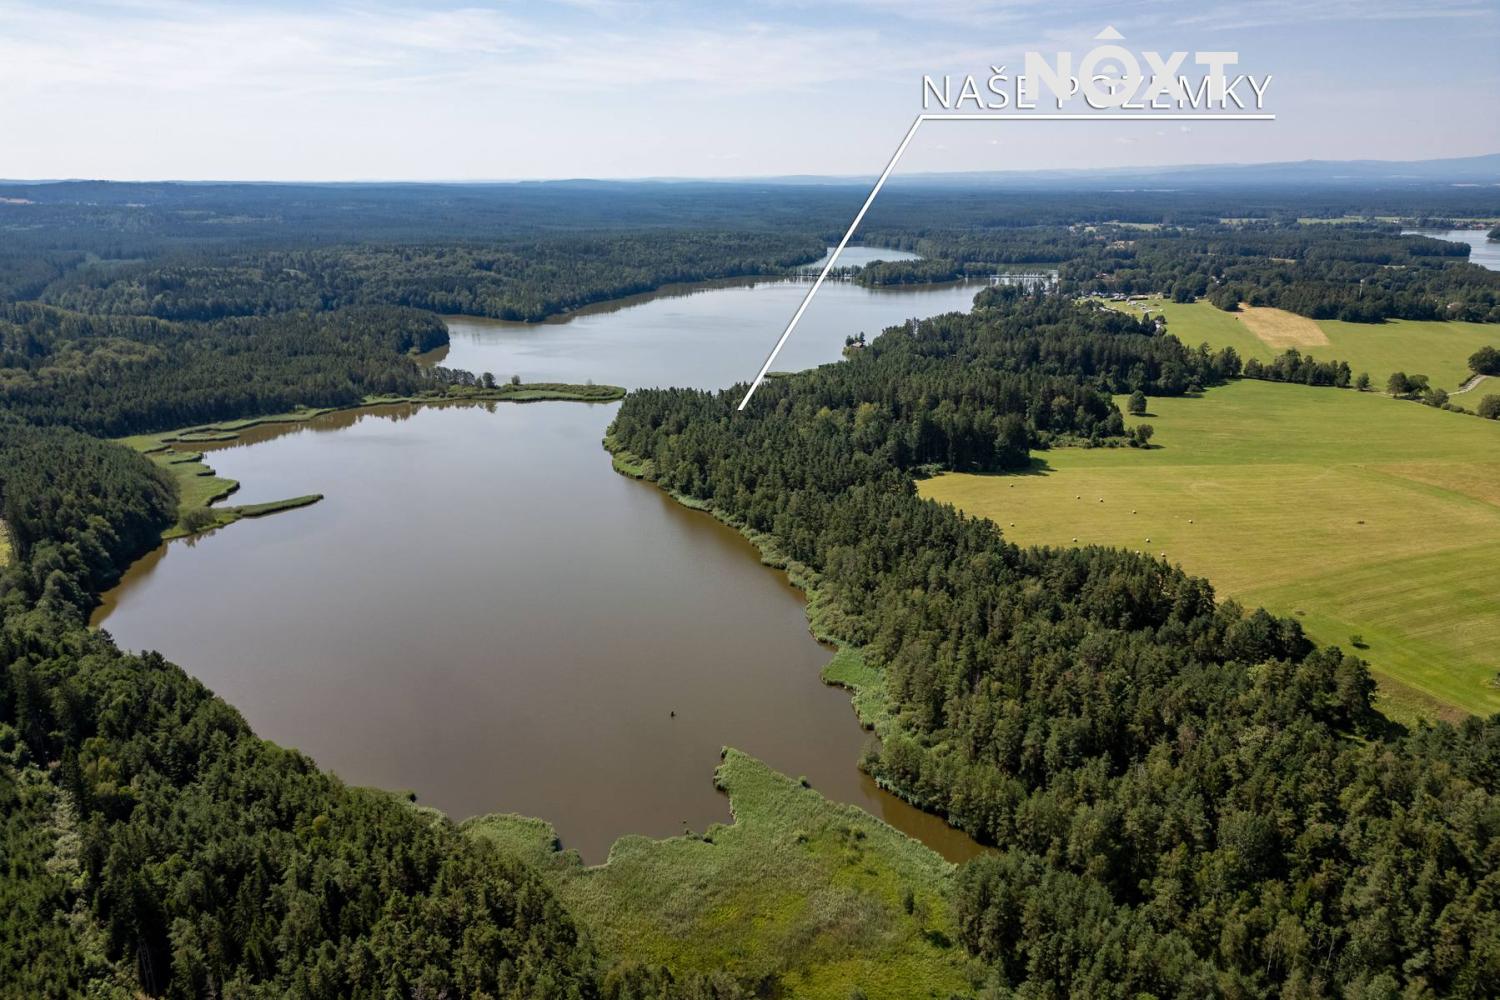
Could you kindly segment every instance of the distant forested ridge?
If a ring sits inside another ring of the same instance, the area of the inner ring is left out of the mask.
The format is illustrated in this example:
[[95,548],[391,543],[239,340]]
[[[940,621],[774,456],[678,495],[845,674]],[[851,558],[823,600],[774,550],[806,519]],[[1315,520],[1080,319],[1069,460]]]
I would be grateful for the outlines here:
[[354,245],[329,248],[177,254],[160,260],[83,268],[49,284],[40,296],[50,303],[81,312],[194,320],[381,304],[518,321],[537,321],[580,306],[653,290],[665,284],[780,273],[824,255],[822,238],[792,234],[664,231],[645,234],[600,233],[498,241],[479,245]]
[[1494,920],[1495,839],[1500,830],[1500,717],[1391,737],[1370,705],[1373,684],[1362,662],[1334,648],[1314,648],[1296,621],[1215,601],[1211,586],[1147,555],[1107,549],[1018,549],[995,526],[916,497],[910,475],[928,461],[980,472],[1018,469],[1053,434],[1109,438],[1123,428],[1107,394],[1121,384],[1163,385],[1216,377],[1211,361],[1133,323],[1106,325],[1090,307],[1012,292],[983,297],[972,318],[944,317],[889,330],[845,363],[764,384],[747,414],[733,412],[740,394],[658,389],[630,394],[611,430],[613,445],[660,484],[755,534],[776,558],[805,567],[815,581],[819,625],[879,666],[888,719],[864,764],[883,784],[1004,850],[965,866],[959,903],[964,945],[991,966],[992,987],[1000,996],[1490,996],[1500,989],[1500,921]]
[[771,203],[726,212],[726,223],[714,223],[713,198],[688,190],[640,187],[622,208],[615,188],[375,188],[218,185],[122,185],[79,183],[3,187],[15,193],[0,209],[0,408],[24,419],[113,436],[312,407],[350,406],[371,395],[411,395],[431,387],[411,355],[448,343],[440,312],[534,321],[598,301],[654,290],[669,283],[784,273],[823,254],[826,244],[815,226],[771,227],[787,210]]
[[[31,184],[0,182],[0,226],[7,250],[33,258],[54,254],[88,254],[105,259],[155,257],[184,248],[460,243],[605,232],[646,234],[655,231],[820,233],[836,241],[869,192],[867,182],[622,182],[581,180],[542,183],[458,184],[269,184],[76,181]],[[1187,226],[1211,225],[1227,219],[1285,226],[1304,219],[1341,221],[1353,217],[1399,216],[1425,228],[1500,215],[1500,196],[1486,186],[1457,186],[1436,180],[1402,185],[1339,182],[1248,185],[1233,179],[1181,188],[1092,186],[1072,178],[1037,184],[949,183],[897,176],[885,187],[862,228],[861,237],[917,239],[1113,224]]]

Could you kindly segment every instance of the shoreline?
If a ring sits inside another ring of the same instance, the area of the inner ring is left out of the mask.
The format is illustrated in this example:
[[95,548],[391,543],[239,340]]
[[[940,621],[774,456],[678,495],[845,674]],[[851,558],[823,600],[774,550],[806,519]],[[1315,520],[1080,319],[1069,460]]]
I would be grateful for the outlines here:
[[[461,397],[382,397],[351,406],[313,409],[203,424],[120,440],[142,452],[178,480],[182,498],[178,523],[163,533],[160,544],[141,559],[160,553],[174,539],[195,537],[245,518],[260,517],[321,502],[323,493],[237,506],[215,506],[239,490],[239,482],[218,476],[201,450],[188,450],[192,445],[231,446],[252,430],[294,429],[330,414],[375,411],[391,406],[466,405],[481,403],[557,400],[612,401],[624,393],[614,387],[531,386],[477,392]],[[755,545],[762,565],[781,571],[792,585],[802,592],[807,625],[814,639],[832,648],[830,657],[818,671],[818,683],[843,690],[862,730],[880,735],[889,720],[880,686],[881,676],[865,664],[858,651],[837,640],[822,624],[821,602],[815,577],[808,569],[783,558],[765,538],[725,519],[710,507],[669,493],[676,504],[711,514]],[[874,784],[919,815],[897,827],[863,806],[837,800],[829,801],[858,810],[954,865],[990,849],[959,828],[877,779]],[[622,451],[608,448],[615,471],[637,479],[650,479],[650,470]],[[94,627],[108,627],[103,620],[111,603],[106,594],[95,612]],[[923,836],[923,820],[933,823],[933,836]],[[196,511],[210,519],[188,524]],[[627,833],[616,841],[641,837]],[[142,560],[134,561],[122,579]],[[857,758],[848,764],[858,768]]]
[[[614,385],[575,385],[560,383],[531,383],[484,389],[459,388],[443,394],[369,397],[354,405],[314,408],[206,423],[157,433],[133,435],[113,440],[148,457],[176,481],[179,493],[178,520],[160,534],[160,544],[221,528],[247,517],[254,518],[311,505],[325,498],[321,493],[228,507],[215,506],[235,494],[241,483],[218,476],[201,451],[180,450],[179,445],[223,445],[238,441],[243,433],[254,429],[281,426],[290,429],[333,413],[349,413],[403,405],[411,407],[557,401],[591,403],[613,403],[623,398],[627,390]],[[123,578],[139,560],[135,560],[121,573]]]
[[[769,975],[781,977],[791,995],[846,996],[849,975],[862,977],[877,969],[882,981],[898,984],[894,996],[965,996],[969,983],[967,957],[950,946],[958,931],[954,906],[958,867],[929,847],[854,805],[828,798],[803,780],[780,773],[756,757],[731,747],[722,747],[713,772],[714,785],[729,801],[730,821],[660,839],[628,834],[615,841],[606,860],[593,866],[559,843],[556,831],[548,821],[504,812],[473,817],[457,825],[460,835],[492,844],[533,867],[558,893],[610,963],[626,962],[643,947],[661,964],[702,972],[726,969],[755,981]],[[807,908],[788,898],[790,886],[819,885],[818,904]],[[817,988],[831,977],[839,983],[832,993]]]
[[[691,296],[700,292],[728,288],[752,287],[767,283],[810,284],[818,272],[805,270],[809,265],[802,265],[783,272],[771,272],[665,283],[649,290],[596,301],[564,309],[537,320],[513,320],[479,314],[457,313],[436,313],[445,324],[455,321],[497,325],[511,328],[536,329],[551,325],[561,325],[580,317],[614,312],[660,299]],[[966,277],[951,280],[902,282],[880,285],[867,285],[859,282],[857,272],[839,277],[830,276],[826,281],[852,284],[872,293],[954,288],[971,284],[991,284],[994,278],[1014,274],[1029,274],[1033,272],[997,268],[991,275]],[[428,357],[444,350],[445,345],[423,352],[422,357]],[[866,247],[900,253],[892,248]]]
[[[811,284],[814,276],[800,273],[792,273],[702,280],[695,282],[669,283],[654,290],[588,304],[535,321],[501,319],[489,316],[458,313],[442,313],[437,316],[446,323],[453,321],[495,325],[512,328],[535,329],[553,325],[561,325],[580,317],[610,313],[661,299],[690,296],[701,292],[730,288],[752,288],[762,284],[786,283],[804,285]],[[850,284],[874,294],[947,289],[970,285],[990,284],[989,278],[974,277],[928,282],[907,282],[882,285],[864,285],[851,278],[836,279],[831,277],[824,282]],[[426,357],[441,351],[442,346],[421,354]],[[1010,272],[995,272],[1000,276]]]
[[[884,675],[867,663],[861,650],[838,638],[827,627],[816,572],[780,553],[766,534],[754,531],[726,516],[711,505],[661,487],[654,479],[652,463],[617,446],[608,434],[601,443],[611,458],[615,472],[650,484],[685,508],[708,514],[745,537],[760,553],[762,565],[783,572],[792,586],[803,592],[809,632],[818,642],[833,649],[833,656],[819,672],[820,683],[849,692],[851,707],[861,728],[884,740],[893,720],[884,692]],[[976,849],[968,856],[975,856],[995,849],[975,839],[968,831],[951,823],[946,816],[930,810],[919,799],[871,774],[876,786],[920,813],[946,825],[952,831],[965,837]],[[936,852],[940,849],[911,837]]]

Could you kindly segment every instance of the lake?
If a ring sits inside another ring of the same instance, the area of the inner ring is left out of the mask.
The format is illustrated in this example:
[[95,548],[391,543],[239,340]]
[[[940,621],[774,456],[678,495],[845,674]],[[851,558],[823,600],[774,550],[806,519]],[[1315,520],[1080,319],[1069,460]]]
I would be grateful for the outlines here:
[[[801,281],[734,281],[714,285],[672,289],[650,296],[578,310],[561,319],[535,324],[449,316],[450,342],[448,349],[431,352],[431,360],[450,367],[494,374],[501,381],[517,375],[524,381],[600,382],[635,388],[676,385],[718,389],[751,380],[811,285]],[[872,290],[847,282],[825,282],[777,359],[776,370],[799,370],[839,359],[847,336],[865,332],[870,339],[897,322],[967,308],[981,285],[937,285],[898,290]]]
[[1492,270],[1500,270],[1500,241],[1488,240],[1487,235],[1488,230],[1456,230],[1417,229],[1403,231],[1403,235],[1414,234],[1455,242],[1469,244],[1471,249],[1468,261]]
[[[564,844],[598,863],[621,834],[665,836],[730,820],[726,801],[711,784],[721,746],[736,746],[839,800],[856,804],[957,860],[979,850],[968,837],[878,789],[855,765],[868,736],[857,726],[847,693],[821,685],[817,673],[832,655],[808,634],[801,595],[736,532],[613,470],[599,442],[618,404],[499,404],[483,406],[393,406],[327,415],[308,424],[254,429],[234,443],[206,446],[216,471],[242,482],[237,504],[322,492],[323,503],[165,545],[135,565],[94,616],[126,649],[157,648],[238,708],[260,735],[300,749],[350,782],[408,791],[457,818],[502,810],[553,821]],[[808,286],[790,280],[677,291],[622,306],[581,310],[565,321],[529,326],[456,318],[446,364],[527,379],[716,387],[751,378]],[[783,354],[789,368],[837,360],[846,335],[970,305],[976,285],[876,292],[842,282],[825,286]]]

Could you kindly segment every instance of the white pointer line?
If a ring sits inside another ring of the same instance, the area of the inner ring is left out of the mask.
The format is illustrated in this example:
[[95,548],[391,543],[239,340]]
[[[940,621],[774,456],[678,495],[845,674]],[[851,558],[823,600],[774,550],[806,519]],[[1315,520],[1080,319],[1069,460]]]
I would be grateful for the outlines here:
[[1028,113],[963,113],[943,114],[923,113],[918,114],[875,183],[869,195],[771,351],[737,408],[742,412],[764,380],[772,365],[819,289],[832,269],[922,123],[929,120],[995,121],[1016,120],[1072,121],[1092,120],[1119,121],[1207,120],[1216,121],[1242,120],[1253,121],[1275,121],[1275,114],[1199,113],[1074,113],[1070,114]]

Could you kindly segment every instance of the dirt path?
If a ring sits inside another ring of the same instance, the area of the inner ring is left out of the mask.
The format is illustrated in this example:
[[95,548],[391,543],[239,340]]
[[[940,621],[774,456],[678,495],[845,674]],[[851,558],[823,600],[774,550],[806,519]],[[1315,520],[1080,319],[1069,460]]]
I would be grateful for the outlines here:
[[1489,376],[1482,374],[1475,374],[1465,381],[1461,387],[1454,391],[1451,395],[1456,395],[1466,393],[1483,383]]

